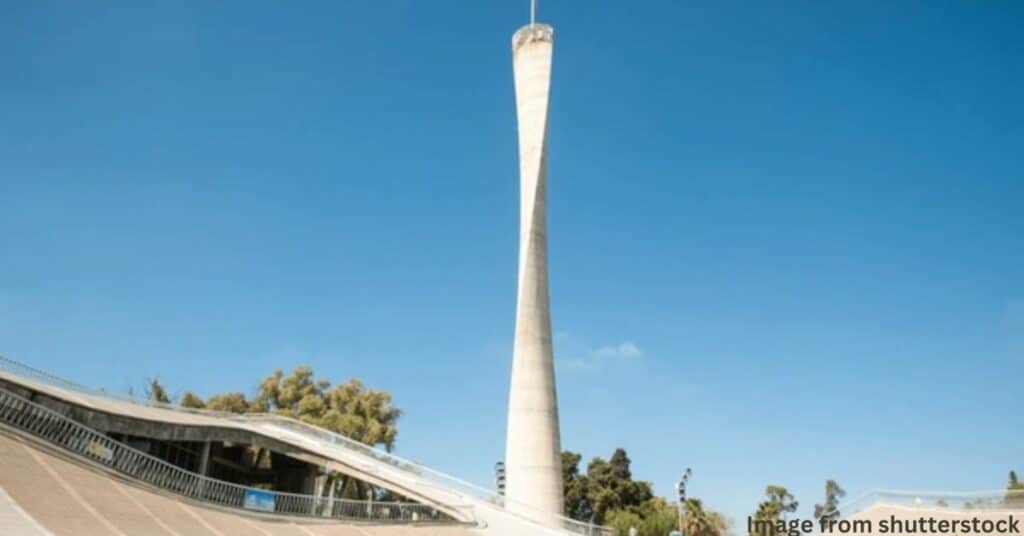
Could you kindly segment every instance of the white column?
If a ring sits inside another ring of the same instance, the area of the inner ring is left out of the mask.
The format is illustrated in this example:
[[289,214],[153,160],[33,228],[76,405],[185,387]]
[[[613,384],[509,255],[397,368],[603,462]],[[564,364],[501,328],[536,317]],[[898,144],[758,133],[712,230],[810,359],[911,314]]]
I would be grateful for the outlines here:
[[553,39],[552,27],[541,24],[532,24],[520,29],[513,37],[513,57],[519,142],[521,202],[517,308],[506,447],[506,495],[508,508],[525,514],[562,513],[563,501],[559,423],[553,357],[548,287],[546,216],[546,140]]
[[197,471],[200,475],[207,476],[210,456],[211,445],[209,441],[205,441],[201,448],[198,471]]

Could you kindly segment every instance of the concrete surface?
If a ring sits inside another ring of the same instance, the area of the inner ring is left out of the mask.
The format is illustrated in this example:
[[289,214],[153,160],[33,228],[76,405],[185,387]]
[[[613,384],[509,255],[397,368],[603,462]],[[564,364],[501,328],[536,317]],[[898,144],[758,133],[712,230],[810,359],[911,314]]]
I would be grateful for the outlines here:
[[56,387],[0,371],[0,386],[95,429],[177,440],[217,440],[256,444],[355,477],[423,503],[432,505],[461,521],[472,521],[470,511],[450,507],[454,505],[466,505],[468,500],[455,491],[433,485],[425,485],[418,476],[350,449],[326,443],[270,421],[248,420],[232,420],[216,416],[148,406]]
[[553,40],[553,31],[549,25],[536,24],[520,28],[513,37],[513,56],[519,144],[521,199],[517,306],[506,446],[506,494],[508,509],[545,521],[538,513],[563,513],[563,493],[559,421],[553,357],[548,283],[546,211],[546,175],[547,127]]
[[4,534],[9,534],[19,536],[55,536],[37,522],[14,501],[4,489],[0,486],[0,530]]
[[7,536],[342,536],[470,536],[479,532],[458,526],[404,526],[347,524],[334,521],[279,521],[203,507],[133,485],[51,453],[17,437],[0,432],[0,484],[6,492],[0,492],[0,534]]
[[[432,504],[459,520],[478,523],[489,536],[519,536],[536,534],[561,535],[568,533],[545,520],[537,522],[537,517],[520,515],[489,502],[480,492],[488,493],[463,482],[430,472],[425,468],[400,468],[389,462],[271,421],[228,418],[148,406],[53,386],[0,370],[0,386],[48,407],[62,414],[80,416],[86,411],[124,420],[128,424],[135,420],[153,429],[186,426],[232,431],[251,437],[269,439],[284,445],[297,456],[308,456],[321,461],[327,468],[349,474],[427,504]],[[0,486],[5,486],[9,477],[0,466]]]

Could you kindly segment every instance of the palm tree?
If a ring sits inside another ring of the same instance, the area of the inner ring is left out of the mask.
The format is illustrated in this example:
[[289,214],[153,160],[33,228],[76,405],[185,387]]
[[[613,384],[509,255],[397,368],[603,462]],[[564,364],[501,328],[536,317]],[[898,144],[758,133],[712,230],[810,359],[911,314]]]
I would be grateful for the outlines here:
[[705,510],[700,499],[690,498],[685,501],[683,510],[682,523],[682,528],[687,536],[720,536],[724,534],[727,527],[724,518],[716,512],[709,511]]

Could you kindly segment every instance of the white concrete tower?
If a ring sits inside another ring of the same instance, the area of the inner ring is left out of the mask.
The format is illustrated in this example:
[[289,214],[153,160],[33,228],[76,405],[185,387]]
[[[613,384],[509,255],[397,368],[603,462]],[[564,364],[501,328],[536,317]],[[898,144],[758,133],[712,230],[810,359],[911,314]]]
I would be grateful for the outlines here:
[[518,30],[512,40],[519,146],[521,194],[517,309],[506,446],[506,496],[508,508],[541,520],[549,513],[563,514],[563,492],[559,422],[553,357],[548,285],[546,214],[546,145],[553,35],[552,26],[532,23]]

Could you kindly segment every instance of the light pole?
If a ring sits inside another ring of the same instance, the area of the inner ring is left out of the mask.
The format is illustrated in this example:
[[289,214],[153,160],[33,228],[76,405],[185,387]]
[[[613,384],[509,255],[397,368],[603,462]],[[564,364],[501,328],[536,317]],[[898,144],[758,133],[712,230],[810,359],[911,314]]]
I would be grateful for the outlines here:
[[505,463],[501,461],[496,462],[494,469],[495,471],[495,482],[498,494],[503,497],[505,495],[506,475]]
[[687,467],[683,473],[677,485],[678,497],[678,517],[679,531],[682,536],[685,536],[684,523],[684,513],[686,497],[686,487],[689,479],[692,473],[691,468]]

